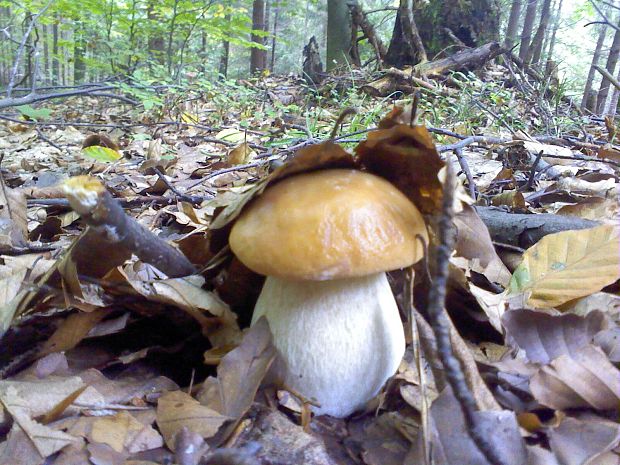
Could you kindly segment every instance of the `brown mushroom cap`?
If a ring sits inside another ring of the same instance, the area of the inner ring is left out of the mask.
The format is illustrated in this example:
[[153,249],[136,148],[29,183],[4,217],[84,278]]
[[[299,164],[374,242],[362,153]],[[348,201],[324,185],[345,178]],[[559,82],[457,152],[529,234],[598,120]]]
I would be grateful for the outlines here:
[[246,266],[260,274],[298,280],[325,280],[356,277],[406,267],[418,261],[423,255],[422,242],[415,237],[419,235],[428,243],[427,230],[422,216],[413,203],[391,183],[375,175],[355,170],[332,169],[306,173],[288,178],[270,187],[244,210],[233,227],[229,239],[230,248]]

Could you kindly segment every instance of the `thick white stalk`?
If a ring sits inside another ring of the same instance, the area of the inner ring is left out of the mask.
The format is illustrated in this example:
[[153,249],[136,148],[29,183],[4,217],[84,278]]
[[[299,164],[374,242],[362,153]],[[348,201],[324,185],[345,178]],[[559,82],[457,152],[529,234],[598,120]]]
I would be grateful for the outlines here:
[[363,407],[365,403],[377,394],[385,382],[397,370],[405,349],[404,333],[398,310],[385,273],[379,273],[363,277],[328,281],[290,281],[268,276],[253,314],[253,323],[264,314],[270,325],[278,355],[273,370],[277,380],[308,398],[317,401],[322,407],[313,409],[316,414],[327,414],[337,417],[344,417]]

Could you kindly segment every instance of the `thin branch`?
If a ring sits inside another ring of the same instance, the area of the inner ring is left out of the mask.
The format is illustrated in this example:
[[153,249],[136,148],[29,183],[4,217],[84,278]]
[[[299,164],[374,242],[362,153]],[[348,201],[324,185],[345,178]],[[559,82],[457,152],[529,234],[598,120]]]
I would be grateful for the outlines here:
[[445,307],[446,294],[449,272],[449,261],[455,245],[456,237],[453,221],[454,217],[453,202],[454,204],[455,177],[451,169],[452,165],[447,163],[447,170],[443,196],[442,209],[438,225],[438,236],[439,244],[436,249],[435,266],[435,276],[429,292],[427,309],[429,320],[436,338],[437,350],[445,370],[446,378],[460,406],[469,435],[472,440],[489,463],[493,465],[503,465],[503,460],[484,434],[479,428],[476,416],[477,404],[464,377],[463,368],[453,353],[450,337],[450,326]]

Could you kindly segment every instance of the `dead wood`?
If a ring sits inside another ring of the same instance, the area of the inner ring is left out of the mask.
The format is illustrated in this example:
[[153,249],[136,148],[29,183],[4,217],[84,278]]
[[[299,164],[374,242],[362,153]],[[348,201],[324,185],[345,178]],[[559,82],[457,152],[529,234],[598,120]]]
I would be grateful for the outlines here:
[[119,202],[113,198],[100,181],[90,176],[79,176],[68,180],[65,184],[65,191],[72,208],[78,213],[87,224],[110,243],[114,243],[124,247],[133,253],[144,262],[152,265],[170,277],[179,277],[186,276],[196,273],[196,269],[186,257],[178,250],[145,228],[132,217],[128,216],[123,210]]
[[477,212],[489,231],[493,241],[516,246],[526,249],[535,244],[546,235],[568,230],[585,229],[597,226],[598,222],[587,220],[577,217],[566,216],[551,214],[521,214],[511,213],[495,207],[476,207]]
[[379,96],[385,96],[396,91],[411,92],[417,87],[444,94],[450,94],[449,88],[440,90],[420,76],[439,76],[449,71],[454,71],[466,69],[478,69],[490,60],[506,52],[497,42],[491,42],[477,48],[461,51],[451,56],[428,62],[418,64],[413,67],[409,66],[402,69],[391,68],[381,77],[363,86],[363,90],[372,95]]
[[376,57],[380,66],[383,62],[387,51],[384,44],[376,33],[373,25],[369,22],[365,13],[357,1],[355,1],[348,4],[353,24],[360,27],[365,36],[374,49]]

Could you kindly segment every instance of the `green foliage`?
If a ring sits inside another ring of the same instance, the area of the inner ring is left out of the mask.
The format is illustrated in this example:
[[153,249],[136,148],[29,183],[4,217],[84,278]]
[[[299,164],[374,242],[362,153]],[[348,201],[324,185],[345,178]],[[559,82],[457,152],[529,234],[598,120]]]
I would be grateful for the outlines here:
[[26,119],[37,121],[47,120],[51,114],[51,110],[44,108],[40,108],[36,109],[29,105],[22,105],[14,108],[19,111],[22,116]]

